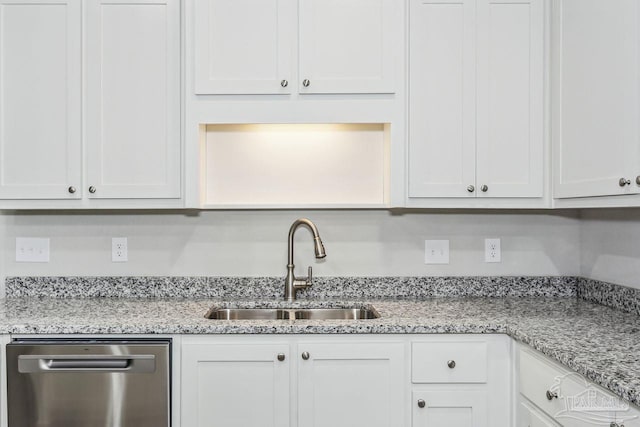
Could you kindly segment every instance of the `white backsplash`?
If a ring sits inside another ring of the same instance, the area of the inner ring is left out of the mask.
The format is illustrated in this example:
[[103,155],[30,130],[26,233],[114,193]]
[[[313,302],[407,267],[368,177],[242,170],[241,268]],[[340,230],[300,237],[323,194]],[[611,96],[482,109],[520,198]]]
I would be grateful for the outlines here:
[[640,289],[640,209],[634,208],[627,208],[623,209],[601,209],[585,210],[580,213],[581,247],[581,275],[585,277]]
[[[317,276],[527,275],[577,275],[580,269],[580,223],[575,212],[503,212],[441,211],[399,214],[386,211],[207,211],[186,213],[112,212],[6,213],[0,216],[3,241],[2,276],[31,275],[94,275],[280,276],[285,274],[288,228],[297,217],[310,217],[317,225],[327,250],[327,258],[319,263],[314,260],[310,232],[301,228],[296,235],[296,270],[299,275],[305,274],[307,265],[312,265]],[[51,254],[49,263],[15,263],[15,237],[50,237]],[[424,239],[450,239],[450,265],[424,265]],[[484,240],[487,236],[502,238],[502,263],[484,263]],[[111,237],[128,237],[128,263],[111,262]]]

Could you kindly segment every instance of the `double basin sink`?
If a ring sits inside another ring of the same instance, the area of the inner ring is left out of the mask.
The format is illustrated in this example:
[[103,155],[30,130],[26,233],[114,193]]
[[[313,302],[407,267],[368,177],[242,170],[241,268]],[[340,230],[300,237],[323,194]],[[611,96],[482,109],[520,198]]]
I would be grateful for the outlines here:
[[373,319],[380,317],[379,313],[372,306],[344,307],[316,308],[223,308],[214,306],[206,313],[205,318],[217,320],[350,320]]

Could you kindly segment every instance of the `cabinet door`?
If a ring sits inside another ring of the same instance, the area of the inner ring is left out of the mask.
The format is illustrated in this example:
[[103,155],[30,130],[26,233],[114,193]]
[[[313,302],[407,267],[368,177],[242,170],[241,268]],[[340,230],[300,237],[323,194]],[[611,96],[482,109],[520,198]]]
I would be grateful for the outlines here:
[[544,49],[543,0],[478,0],[477,90],[477,180],[479,197],[543,197],[544,145],[543,103],[544,95],[543,53]]
[[[0,0],[0,199],[61,199],[81,197],[81,44],[82,31],[80,2],[73,0]],[[76,187],[78,191],[69,191],[69,187]]]
[[[553,79],[556,83],[553,89],[554,109],[553,117],[554,167],[554,197],[559,198],[624,194],[637,191],[640,187],[635,183],[635,176],[640,175],[639,110],[638,60],[639,44],[639,2],[635,0],[556,0],[554,4],[552,33],[554,37]],[[620,178],[631,180],[631,185],[618,186]]]
[[[286,343],[281,345],[189,344],[182,344],[182,402],[181,407],[182,425],[192,427],[211,427],[215,426],[234,427],[260,426],[265,427],[285,427],[289,425],[289,364],[289,347]],[[283,355],[284,360],[280,361],[277,355]]]
[[299,89],[301,93],[394,93],[394,64],[402,57],[397,55],[397,40],[401,40],[401,9],[394,0],[299,0]]
[[87,5],[87,129],[86,134],[88,186],[96,188],[88,197],[97,198],[179,198],[181,166],[180,95],[180,0],[88,0]]
[[626,410],[620,410],[612,413],[610,421],[616,423],[620,426],[623,425],[626,427],[640,427],[640,408],[629,403],[629,408]]
[[[375,344],[371,343],[353,344],[331,343],[301,343],[298,347],[299,368],[298,395],[299,427],[349,427],[356,426],[379,427],[398,427],[404,418],[404,390],[406,382],[403,366],[403,344]],[[304,351],[310,355],[306,361],[300,357]]]
[[475,78],[475,24],[476,0],[410,0],[410,40],[409,169],[409,197],[475,197],[475,191],[468,191],[467,187],[475,185],[475,119],[476,115],[475,100],[476,85]]
[[295,57],[296,37],[295,28],[297,7],[295,0],[195,0],[195,94],[288,94],[295,82],[292,82],[293,61]]
[[486,406],[487,397],[485,392],[475,391],[458,390],[456,391],[414,391],[413,396],[413,427],[434,427],[438,426],[457,427],[488,427]]
[[539,410],[535,409],[533,405],[529,404],[530,403],[521,402],[518,408],[518,422],[517,427],[558,427],[559,425],[540,412]]

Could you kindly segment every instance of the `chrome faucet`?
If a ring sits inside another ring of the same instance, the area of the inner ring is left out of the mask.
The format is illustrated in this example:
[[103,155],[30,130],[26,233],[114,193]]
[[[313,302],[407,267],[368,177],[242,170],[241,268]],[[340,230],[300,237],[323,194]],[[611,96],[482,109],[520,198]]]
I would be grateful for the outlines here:
[[315,257],[319,259],[326,257],[325,250],[317,228],[313,222],[305,218],[300,218],[293,223],[289,231],[288,240],[288,255],[287,274],[285,280],[285,300],[290,302],[295,300],[297,291],[301,289],[306,289],[312,285],[312,267],[308,267],[308,277],[304,278],[296,278],[294,272],[294,235],[298,227],[303,225],[309,228],[313,234]]

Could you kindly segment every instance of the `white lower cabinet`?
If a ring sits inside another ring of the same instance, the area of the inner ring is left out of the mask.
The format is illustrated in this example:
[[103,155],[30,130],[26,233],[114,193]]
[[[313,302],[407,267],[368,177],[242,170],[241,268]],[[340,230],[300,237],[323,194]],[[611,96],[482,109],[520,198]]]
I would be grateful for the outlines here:
[[610,427],[640,427],[640,410],[586,379],[581,375],[562,366],[536,351],[524,345],[520,345],[517,352],[517,376],[519,404],[517,408],[518,427],[558,426],[569,427],[583,427],[588,425]]
[[525,402],[520,402],[518,409],[518,426],[535,427],[556,427],[559,425],[551,420],[548,416],[544,415],[541,411],[535,408],[532,404]]
[[445,426],[450,427],[487,427],[486,391],[466,391],[462,390],[444,391],[439,391],[421,391],[413,393],[413,427]]
[[214,426],[237,427],[253,426],[272,427],[285,427],[289,425],[290,400],[289,388],[290,365],[288,344],[230,344],[190,343],[183,344],[182,365],[182,425],[196,427]]
[[379,340],[364,342],[337,340],[333,341],[306,339],[298,344],[297,338],[281,338],[277,341],[247,337],[218,338],[204,337],[184,340],[182,346],[182,427],[244,427],[251,426],[272,427],[286,427],[292,425],[302,427],[397,427],[404,424],[404,394],[406,383],[404,372],[404,343]]
[[511,427],[511,339],[503,335],[484,336],[468,335],[275,335],[183,337],[181,348],[181,427],[244,427],[248,426],[275,427],[441,427]]
[[404,365],[404,343],[316,343],[309,341],[298,345],[298,412],[299,427],[347,427],[356,426],[379,427],[395,427],[402,424],[403,415]]
[[449,427],[510,427],[511,407],[511,341],[508,337],[499,335],[487,336],[461,335],[432,335],[415,338],[412,343],[412,405],[413,427],[436,427],[445,425]]

